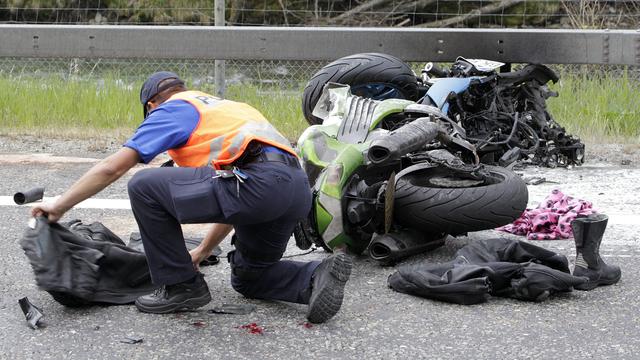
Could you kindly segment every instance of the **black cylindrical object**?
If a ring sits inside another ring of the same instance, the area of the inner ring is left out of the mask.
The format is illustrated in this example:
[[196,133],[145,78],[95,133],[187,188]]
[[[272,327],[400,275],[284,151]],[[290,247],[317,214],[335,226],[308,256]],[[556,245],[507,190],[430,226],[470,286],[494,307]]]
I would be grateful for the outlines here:
[[449,76],[449,72],[438,67],[436,64],[430,62],[425,65],[424,70],[430,75],[432,75],[439,78],[445,78]]
[[13,198],[15,203],[19,205],[22,205],[40,200],[44,197],[44,187],[36,187],[23,192],[19,192],[15,193]]
[[407,229],[399,231],[375,236],[369,246],[369,253],[371,258],[384,265],[390,265],[404,258],[434,249],[444,244],[445,236],[427,236],[423,233],[412,229]]
[[436,138],[440,130],[439,126],[427,117],[423,117],[415,120],[391,132],[387,135],[379,139],[373,141],[368,151],[368,157],[371,162],[377,165],[388,162],[399,160],[402,156],[419,149],[429,142]]

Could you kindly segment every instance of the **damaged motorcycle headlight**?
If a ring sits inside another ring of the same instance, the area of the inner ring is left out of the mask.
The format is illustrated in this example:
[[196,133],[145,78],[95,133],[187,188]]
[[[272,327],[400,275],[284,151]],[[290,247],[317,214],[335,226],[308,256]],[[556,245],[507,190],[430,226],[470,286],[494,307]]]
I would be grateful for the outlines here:
[[342,164],[332,164],[327,167],[326,184],[334,186],[340,184],[341,179],[343,171],[343,168]]

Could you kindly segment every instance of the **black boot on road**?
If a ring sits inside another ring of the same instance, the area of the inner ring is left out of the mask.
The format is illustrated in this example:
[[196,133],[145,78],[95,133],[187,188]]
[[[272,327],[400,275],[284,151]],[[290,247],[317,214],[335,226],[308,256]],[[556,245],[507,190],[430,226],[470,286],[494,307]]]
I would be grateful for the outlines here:
[[208,286],[201,273],[197,273],[196,278],[181,283],[170,285],[164,285],[153,293],[139,297],[135,302],[136,307],[142,312],[162,314],[180,311],[194,310],[209,303],[211,298]]
[[334,316],[339,310],[342,304],[344,293],[344,288],[350,276],[352,267],[352,260],[346,253],[337,253],[324,260],[315,270],[312,279],[312,289],[307,316],[308,321],[312,323],[321,323],[325,322]]
[[602,259],[599,253],[600,246],[602,239],[608,220],[608,216],[604,214],[592,214],[587,217],[577,218],[571,222],[577,252],[573,276],[586,277],[590,280],[582,285],[575,286],[575,289],[582,290],[591,290],[598,286],[615,284],[621,279],[621,271],[620,267],[613,265],[607,265]]

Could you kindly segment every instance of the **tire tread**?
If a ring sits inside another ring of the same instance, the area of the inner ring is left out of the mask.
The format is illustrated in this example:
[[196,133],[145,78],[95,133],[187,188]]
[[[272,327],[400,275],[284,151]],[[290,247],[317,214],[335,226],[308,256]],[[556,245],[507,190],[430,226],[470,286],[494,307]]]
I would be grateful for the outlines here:
[[487,169],[502,176],[504,180],[498,183],[481,187],[469,188],[454,188],[447,190],[419,186],[411,184],[407,179],[402,178],[397,181],[394,211],[396,221],[403,225],[430,232],[442,232],[456,235],[474,231],[492,229],[512,222],[520,216],[526,207],[528,200],[528,194],[526,185],[519,176],[508,170],[499,167],[487,166]]
[[352,85],[359,85],[373,82],[394,85],[407,99],[416,101],[418,96],[418,86],[415,75],[409,66],[401,60],[393,56],[379,53],[362,53],[348,56],[338,59],[328,64],[315,73],[304,88],[302,105],[304,117],[310,125],[318,124],[322,121],[311,114],[320,97],[324,85],[330,82],[334,82]]

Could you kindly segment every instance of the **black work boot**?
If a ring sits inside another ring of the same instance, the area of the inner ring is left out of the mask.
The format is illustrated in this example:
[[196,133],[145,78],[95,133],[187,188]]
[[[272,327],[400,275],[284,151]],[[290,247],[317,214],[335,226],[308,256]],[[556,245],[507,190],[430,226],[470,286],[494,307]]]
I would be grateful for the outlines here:
[[321,323],[325,322],[334,316],[339,310],[342,304],[344,293],[344,287],[351,273],[352,263],[351,259],[346,253],[337,253],[324,260],[315,270],[312,277],[312,290],[307,315],[308,321],[312,323]]
[[612,265],[607,265],[600,256],[599,251],[602,239],[608,220],[608,216],[604,214],[592,214],[587,217],[577,218],[571,222],[576,248],[576,259],[573,274],[575,276],[586,277],[590,280],[584,284],[575,286],[575,289],[582,290],[590,290],[601,285],[610,285],[618,282],[621,276],[621,270],[618,266]]
[[135,304],[138,309],[143,312],[160,314],[173,312],[177,311],[194,310],[209,303],[211,298],[208,286],[201,273],[197,273],[193,279],[181,283],[163,286],[151,294],[142,296],[135,300]]

